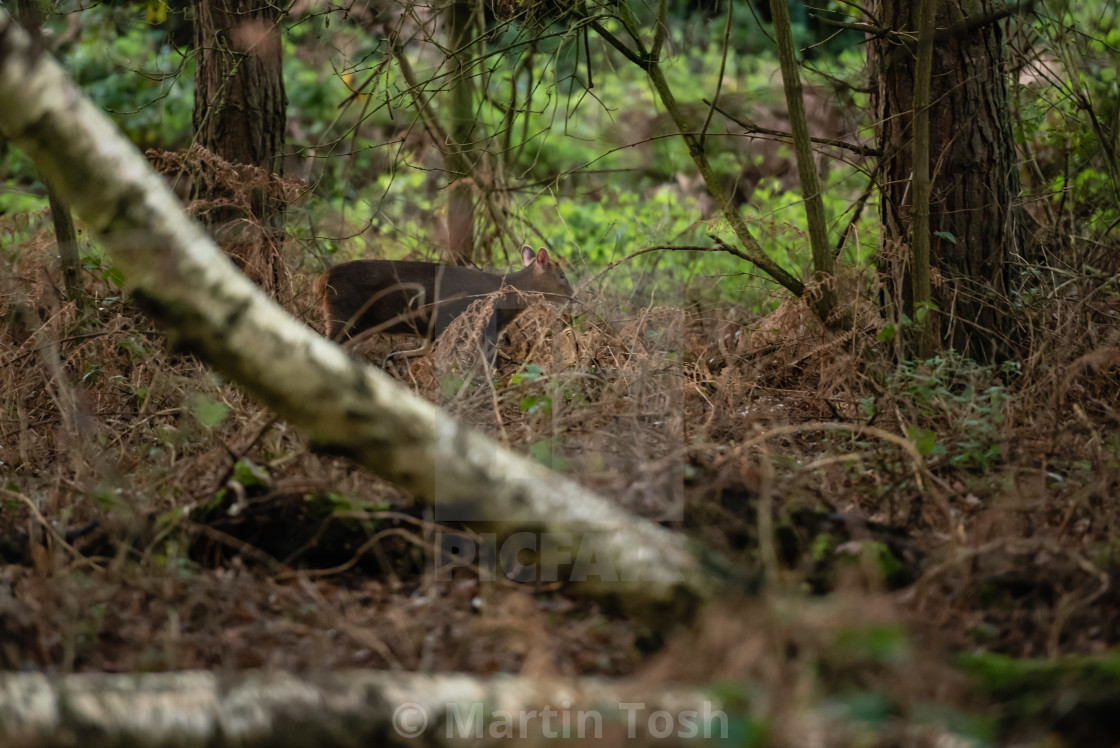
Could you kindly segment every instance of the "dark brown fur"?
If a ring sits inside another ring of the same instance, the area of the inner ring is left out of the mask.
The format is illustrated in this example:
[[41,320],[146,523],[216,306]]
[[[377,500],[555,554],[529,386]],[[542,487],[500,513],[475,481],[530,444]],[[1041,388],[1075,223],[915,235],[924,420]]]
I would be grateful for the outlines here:
[[318,279],[315,286],[324,311],[327,338],[336,339],[354,337],[371,328],[378,328],[380,332],[416,334],[428,340],[435,339],[476,300],[501,291],[487,335],[493,340],[528,305],[523,293],[540,293],[555,301],[571,299],[573,292],[562,268],[550,259],[545,248],[535,252],[525,245],[522,249],[523,270],[502,275],[487,273],[476,269],[411,261],[363,260],[344,263],[330,269]]

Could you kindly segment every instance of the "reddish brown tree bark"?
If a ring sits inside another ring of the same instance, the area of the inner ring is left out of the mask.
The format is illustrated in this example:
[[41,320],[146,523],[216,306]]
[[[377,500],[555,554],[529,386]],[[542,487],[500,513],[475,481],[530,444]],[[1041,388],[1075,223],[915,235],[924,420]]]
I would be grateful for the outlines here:
[[[1008,288],[1007,260],[1021,245],[1023,233],[1018,216],[1019,180],[1009,104],[1004,42],[999,22],[980,22],[995,17],[994,0],[941,0],[938,4],[932,70],[929,127],[932,184],[930,202],[932,297],[938,311],[934,316],[934,335],[942,344],[983,362],[995,360],[1005,339]],[[874,9],[874,22],[897,33],[872,39],[869,51],[878,146],[884,155],[881,188],[882,244],[879,263],[888,294],[887,307],[915,317],[910,287],[909,244],[913,207],[912,173],[913,105],[918,0],[878,0]]]
[[236,258],[253,279],[269,288],[281,277],[278,248],[283,229],[284,204],[274,178],[283,175],[283,150],[287,103],[282,74],[282,47],[279,24],[283,10],[268,0],[193,0],[196,70],[193,118],[195,143],[234,167],[232,171],[216,160],[201,155],[193,196],[207,202],[207,209],[200,216],[222,246]]

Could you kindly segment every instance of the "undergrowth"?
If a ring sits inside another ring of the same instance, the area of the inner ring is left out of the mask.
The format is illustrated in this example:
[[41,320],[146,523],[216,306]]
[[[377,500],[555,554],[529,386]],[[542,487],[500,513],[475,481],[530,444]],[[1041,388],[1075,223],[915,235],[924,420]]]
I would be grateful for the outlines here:
[[[916,673],[951,650],[1035,656],[1098,652],[1120,644],[1114,588],[1120,449],[1116,403],[1119,298],[1093,275],[1062,281],[1085,289],[1082,304],[1052,295],[1030,312],[1052,320],[1052,333],[1023,316],[1014,354],[998,366],[981,366],[948,353],[927,361],[894,361],[864,295],[873,284],[857,277],[847,284],[853,328],[829,333],[794,299],[765,317],[728,305],[643,306],[634,299],[581,289],[574,310],[533,309],[510,328],[497,369],[487,372],[468,354],[483,311],[462,317],[428,357],[385,365],[402,383],[480,430],[637,513],[688,533],[750,571],[767,596],[702,615],[690,636],[704,638],[704,624],[738,632],[726,616],[749,615],[766,624],[747,637],[719,633],[721,669],[697,671],[695,651],[557,587],[480,582],[477,569],[458,569],[451,582],[436,581],[432,561],[439,533],[469,533],[462,527],[440,525],[398,490],[334,457],[315,454],[301,435],[167,340],[131,304],[112,272],[90,253],[84,281],[94,302],[85,316],[61,299],[48,230],[4,218],[0,463],[3,472],[0,589],[3,667],[58,671],[270,666],[296,668],[382,667],[487,673],[540,667],[561,674],[619,674],[757,680],[773,691],[770,730],[794,724],[784,675],[810,661],[819,670],[801,685],[858,711],[871,694],[884,721],[915,718],[912,704],[941,697],[957,704],[968,690],[951,679],[934,688]],[[278,300],[296,316],[318,326],[308,292],[315,276],[290,255],[291,293]],[[850,662],[826,642],[886,628],[884,649],[860,649]],[[761,653],[783,641],[780,620],[802,620],[788,658]],[[377,363],[404,340],[375,340],[353,351]],[[820,605],[840,606],[844,626],[814,617]]]

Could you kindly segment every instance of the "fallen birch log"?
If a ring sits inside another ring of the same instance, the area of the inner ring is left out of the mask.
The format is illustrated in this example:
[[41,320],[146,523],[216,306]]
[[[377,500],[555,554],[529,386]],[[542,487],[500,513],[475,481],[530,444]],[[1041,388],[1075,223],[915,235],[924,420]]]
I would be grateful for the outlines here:
[[721,591],[717,561],[705,558],[680,535],[632,515],[578,485],[464,427],[381,372],[359,362],[285,312],[239,272],[196,223],[185,215],[174,195],[131,142],[78,89],[61,68],[0,8],[0,131],[31,158],[47,180],[108,249],[136,299],[176,343],[192,351],[299,428],[316,444],[345,455],[431,505],[454,506],[459,517],[500,518],[502,536],[522,532],[566,534],[594,532],[599,543],[595,569],[606,567],[606,574],[569,577],[586,594],[619,599],[628,609],[652,607],[674,615]]
[[33,748],[80,745],[84,748],[142,745],[148,747],[294,746],[453,745],[507,742],[511,739],[532,743],[555,739],[620,741],[624,738],[643,740],[729,738],[729,717],[713,697],[693,688],[660,690],[639,683],[592,678],[551,682],[506,675],[481,680],[469,676],[353,671],[303,677],[283,672],[250,671],[223,677],[207,671],[185,672],[117,675],[80,674],[52,677],[34,673],[0,674],[0,744]]

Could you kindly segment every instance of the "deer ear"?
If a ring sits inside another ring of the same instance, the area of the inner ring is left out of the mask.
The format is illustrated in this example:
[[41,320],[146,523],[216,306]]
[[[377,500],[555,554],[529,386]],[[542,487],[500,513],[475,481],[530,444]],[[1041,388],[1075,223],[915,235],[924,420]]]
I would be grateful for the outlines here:
[[536,260],[541,266],[546,266],[550,264],[549,256],[547,250],[543,247],[539,249],[536,255]]
[[536,254],[530,246],[525,245],[520,249],[524,267],[528,267],[536,261]]

